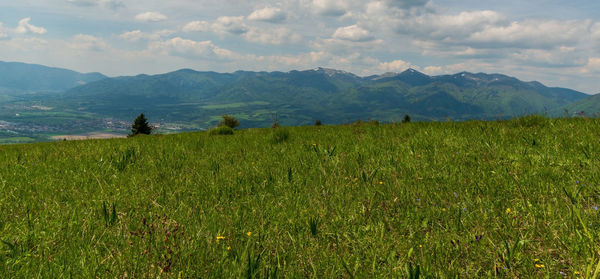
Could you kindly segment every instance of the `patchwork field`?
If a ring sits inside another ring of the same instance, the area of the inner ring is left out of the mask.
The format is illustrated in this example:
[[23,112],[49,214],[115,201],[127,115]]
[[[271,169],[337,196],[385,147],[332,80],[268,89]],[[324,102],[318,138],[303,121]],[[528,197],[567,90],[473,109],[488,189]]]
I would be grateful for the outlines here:
[[349,125],[239,130],[233,135],[210,135],[206,132],[145,136],[122,139],[69,141],[0,146],[0,278],[233,278],[237,277],[388,278],[463,278],[486,277],[513,278],[597,278],[600,270],[600,119],[549,119],[531,116],[507,121],[434,122],[378,125],[371,123]]

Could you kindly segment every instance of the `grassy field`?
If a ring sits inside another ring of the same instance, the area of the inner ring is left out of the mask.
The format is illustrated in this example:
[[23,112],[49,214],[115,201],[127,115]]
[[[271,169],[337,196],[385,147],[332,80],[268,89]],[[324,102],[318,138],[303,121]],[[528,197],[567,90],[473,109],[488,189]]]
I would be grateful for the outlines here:
[[230,136],[212,136],[205,132],[105,140],[72,141],[0,146],[0,278],[228,278],[236,277],[387,278],[463,278],[486,277],[513,278],[592,278],[600,273],[600,119],[549,119],[533,116],[507,121],[434,122],[380,125],[373,124],[241,130]]

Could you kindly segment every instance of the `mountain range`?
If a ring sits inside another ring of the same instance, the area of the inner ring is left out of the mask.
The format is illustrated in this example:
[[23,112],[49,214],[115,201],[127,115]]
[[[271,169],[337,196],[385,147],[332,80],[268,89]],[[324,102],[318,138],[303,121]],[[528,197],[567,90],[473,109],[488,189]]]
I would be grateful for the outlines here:
[[109,119],[129,121],[142,112],[154,123],[170,124],[187,129],[199,129],[214,126],[222,114],[231,114],[240,119],[243,127],[265,127],[277,121],[284,125],[309,125],[318,119],[329,124],[347,123],[357,120],[399,121],[406,114],[417,120],[437,120],[498,119],[537,113],[545,113],[555,116],[563,115],[563,111],[584,111],[589,115],[600,112],[600,96],[588,95],[571,89],[547,87],[538,82],[525,82],[507,75],[463,72],[451,75],[430,76],[412,69],[399,73],[388,73],[363,77],[344,71],[322,68],[301,71],[279,72],[259,72],[239,71],[231,73],[202,72],[186,69],[163,74],[128,76],[110,78],[98,73],[82,74],[73,71],[28,64],[0,62],[0,103],[5,113],[0,112],[0,121],[40,123],[48,125],[77,120],[78,115],[86,119]]
[[85,74],[76,72],[71,70],[14,62],[4,62],[0,61],[0,94],[6,94],[10,92],[15,93],[38,92],[58,92],[91,82],[106,78],[107,77],[99,73],[89,73]]
[[250,72],[240,71],[232,73],[199,72],[187,69],[159,75],[111,78],[89,83],[69,90],[62,94],[60,103],[65,104],[65,108],[77,106],[84,111],[129,119],[140,110],[166,121],[175,122],[182,120],[189,122],[217,119],[210,117],[226,113],[236,114],[252,126],[266,126],[277,113],[278,120],[287,125],[305,125],[319,119],[329,123],[344,123],[359,119],[398,120],[406,114],[422,120],[454,119],[458,120],[503,118],[534,113],[544,113],[587,99],[590,95],[564,88],[549,88],[538,82],[524,82],[506,75],[462,72],[454,75],[429,76],[412,69],[397,73],[360,77],[350,73],[332,69],[318,68],[314,70],[282,72]]

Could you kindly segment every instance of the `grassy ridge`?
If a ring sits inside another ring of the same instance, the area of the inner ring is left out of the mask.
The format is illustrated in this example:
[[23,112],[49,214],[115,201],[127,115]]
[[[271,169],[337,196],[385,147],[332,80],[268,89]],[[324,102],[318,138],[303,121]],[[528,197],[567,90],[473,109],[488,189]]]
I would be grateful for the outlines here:
[[289,140],[275,141],[272,129],[244,129],[231,136],[210,136],[207,132],[108,140],[74,141],[0,147],[0,277],[18,278],[45,277],[161,277],[176,278],[223,277],[402,277],[419,272],[421,276],[460,277],[579,277],[594,273],[599,262],[600,228],[600,159],[600,119],[546,119],[534,116],[507,121],[447,123],[372,124],[289,128]]

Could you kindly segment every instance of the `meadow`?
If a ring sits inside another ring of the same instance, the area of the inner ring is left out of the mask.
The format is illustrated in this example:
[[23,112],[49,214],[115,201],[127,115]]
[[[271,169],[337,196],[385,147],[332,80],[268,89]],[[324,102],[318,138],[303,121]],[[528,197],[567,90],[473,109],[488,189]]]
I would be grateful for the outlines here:
[[280,277],[347,278],[597,278],[600,270],[600,119],[548,119],[537,115],[502,121],[420,122],[391,124],[359,123],[353,125],[290,127],[236,130],[234,135],[211,135],[207,132],[144,136],[124,139],[67,141],[0,146],[0,278],[276,278]]

